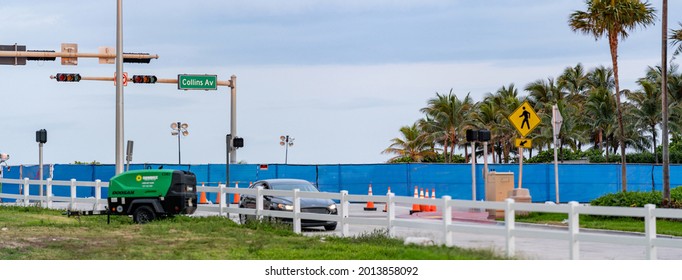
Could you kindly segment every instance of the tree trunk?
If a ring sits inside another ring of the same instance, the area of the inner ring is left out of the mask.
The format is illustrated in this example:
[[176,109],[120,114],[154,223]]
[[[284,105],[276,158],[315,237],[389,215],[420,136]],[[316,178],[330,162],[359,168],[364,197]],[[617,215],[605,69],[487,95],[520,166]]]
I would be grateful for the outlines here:
[[496,162],[496,160],[495,145],[493,141],[490,146],[491,146],[491,150],[492,160],[493,162],[491,163],[495,164]]
[[444,142],[444,147],[443,154],[445,163],[449,163],[450,162],[448,156],[448,143],[447,138]]
[[467,146],[469,145],[464,145],[464,149],[465,163],[468,163],[469,161],[468,151],[468,147]]
[[609,152],[608,135],[607,138],[605,142],[604,141],[605,151],[605,155],[606,161],[608,164],[609,160]]
[[655,123],[652,127],[652,133],[653,139],[652,152],[655,159],[655,164],[658,164],[658,159],[656,153],[656,136]]
[[613,65],[617,107],[617,117],[619,129],[619,144],[621,152],[621,169],[622,191],[627,192],[627,176],[626,163],[625,146],[624,125],[623,127],[622,108],[620,98],[619,78],[618,71],[617,53],[618,43],[618,33],[609,31],[609,42],[612,61]]

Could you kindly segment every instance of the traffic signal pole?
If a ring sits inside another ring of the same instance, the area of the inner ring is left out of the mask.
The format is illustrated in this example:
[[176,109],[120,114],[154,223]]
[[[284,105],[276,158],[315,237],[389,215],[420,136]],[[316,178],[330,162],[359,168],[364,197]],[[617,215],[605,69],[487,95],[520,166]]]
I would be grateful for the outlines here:
[[124,104],[123,95],[123,51],[122,4],[122,0],[117,0],[116,40],[116,54],[115,58],[116,70],[116,95],[115,100],[116,104],[115,109],[115,174],[118,175],[124,171],[124,121],[123,108]]
[[[230,134],[236,139],[236,122],[236,75],[232,75],[229,80],[215,80],[215,86],[226,86],[231,88],[230,95],[231,106],[230,117]],[[118,87],[118,86],[123,84],[123,75],[117,75],[116,77],[94,77],[80,76],[80,74],[63,74],[59,74],[50,76],[51,79],[55,79],[60,82],[78,82],[83,80],[98,81],[114,81]],[[152,84],[157,83],[174,84],[178,85],[180,80],[178,79],[158,78],[152,75],[134,75],[131,77],[129,76],[126,81],[127,82]],[[236,163],[237,149],[242,146],[232,145],[227,152],[229,153],[229,159],[230,163]],[[78,76],[77,78],[62,80],[58,79],[58,75],[74,76]]]
[[[81,76],[79,81],[105,81],[114,82],[116,78],[112,77],[95,77]],[[178,83],[178,79],[164,78],[159,78],[153,83],[176,84]],[[217,81],[217,86],[225,86],[232,87],[232,80],[226,80],[222,81]],[[134,79],[135,75],[128,77],[127,81],[135,83]],[[49,79],[55,79],[58,77],[52,74]],[[232,94],[233,96],[236,95],[236,88]],[[236,76],[233,76],[235,80],[236,80]],[[146,83],[151,83],[150,81]]]
[[[0,51],[0,57],[15,57],[34,58],[44,60],[48,60],[48,58],[80,58],[78,57],[87,58],[116,58],[116,54],[104,53],[83,53],[63,52],[41,51]],[[159,56],[155,54],[142,54],[124,53],[123,58],[127,60],[130,59],[144,60],[149,59],[158,59]]]

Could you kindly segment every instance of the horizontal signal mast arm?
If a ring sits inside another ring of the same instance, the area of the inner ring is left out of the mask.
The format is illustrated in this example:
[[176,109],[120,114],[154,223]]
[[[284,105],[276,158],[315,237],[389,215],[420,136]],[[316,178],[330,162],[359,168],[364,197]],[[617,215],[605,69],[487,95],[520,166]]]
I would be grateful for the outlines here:
[[[16,57],[49,58],[64,57],[71,58],[75,57],[98,58],[115,58],[117,54],[103,53],[82,53],[60,52],[34,51],[0,51],[0,57]],[[124,53],[122,58],[131,59],[157,59],[160,57],[155,54],[132,54]]]
[[[93,77],[81,76],[81,80],[100,81],[114,81],[115,77]],[[154,83],[178,84],[178,79],[156,79],[158,80]],[[225,81],[217,81],[217,85],[222,86],[231,86],[231,82],[232,81],[229,80]],[[133,81],[132,76],[128,76],[128,81]],[[50,79],[56,79],[56,76],[52,75],[51,74]]]

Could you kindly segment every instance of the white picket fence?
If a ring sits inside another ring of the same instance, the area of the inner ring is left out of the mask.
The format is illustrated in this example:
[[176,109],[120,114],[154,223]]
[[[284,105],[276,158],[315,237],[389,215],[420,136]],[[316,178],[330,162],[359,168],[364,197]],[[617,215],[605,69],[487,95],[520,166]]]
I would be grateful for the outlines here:
[[[336,221],[340,227],[342,236],[350,236],[349,225],[365,225],[385,227],[390,236],[396,236],[396,227],[430,230],[442,232],[442,243],[448,246],[453,246],[453,234],[460,233],[483,234],[501,236],[505,238],[505,251],[507,256],[514,257],[516,249],[516,238],[528,238],[561,240],[566,242],[570,259],[580,259],[580,250],[581,242],[589,242],[644,246],[647,259],[657,259],[657,248],[682,248],[682,238],[658,238],[656,231],[656,222],[658,218],[671,219],[682,219],[682,210],[674,209],[657,209],[653,204],[641,208],[613,207],[603,207],[584,205],[573,202],[558,205],[531,203],[515,203],[511,198],[501,202],[491,202],[460,200],[454,200],[449,196],[444,196],[439,199],[425,199],[395,196],[391,193],[385,196],[352,195],[345,191],[338,193],[287,191],[241,188],[228,188],[224,184],[217,187],[198,186],[196,192],[216,193],[221,196],[221,203],[213,205],[199,205],[198,211],[211,212],[226,216],[230,214],[254,215],[260,217],[293,218],[293,230],[297,233],[301,233],[301,219]],[[101,188],[108,187],[107,183],[101,182],[53,181],[49,179],[42,182],[47,188],[46,197],[32,196],[25,192],[21,195],[16,195],[0,193],[0,198],[10,198],[22,201],[21,205],[29,205],[27,201],[34,200],[44,202],[45,207],[51,207],[53,202],[68,202],[69,208],[78,203],[92,203],[95,210],[106,204],[106,200],[101,200]],[[645,230],[644,235],[621,235],[580,231],[579,222],[580,215],[593,215],[635,217],[644,218]],[[538,228],[516,228],[515,217],[517,211],[530,212],[564,213],[568,215],[567,230],[561,231]],[[505,210],[504,225],[460,222],[452,222],[452,210],[461,208]],[[433,205],[437,206],[443,214],[440,220],[425,220],[396,217],[396,203],[408,204]],[[300,198],[311,198],[330,199],[338,201],[338,215],[304,213],[300,211]],[[388,210],[385,218],[350,216],[350,202],[365,203],[369,201],[388,204]],[[294,208],[293,212],[283,211],[262,210],[263,200],[265,195],[294,197]],[[256,196],[257,209],[236,208],[226,205],[226,197],[228,193]],[[0,179],[2,183],[23,185],[24,190],[37,186],[42,181],[23,179],[25,180]],[[76,187],[95,187],[95,198],[76,198]],[[70,197],[60,197],[51,195],[51,187],[57,185],[70,186]]]

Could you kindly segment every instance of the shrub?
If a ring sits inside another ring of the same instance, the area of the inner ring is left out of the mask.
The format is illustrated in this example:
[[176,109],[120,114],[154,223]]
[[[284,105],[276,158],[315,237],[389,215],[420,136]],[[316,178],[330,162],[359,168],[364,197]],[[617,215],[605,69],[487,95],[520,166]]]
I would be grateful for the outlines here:
[[[662,207],[662,193],[658,191],[648,192],[631,191],[629,192],[622,192],[606,194],[591,201],[590,204],[594,206],[603,206],[626,207],[642,207],[647,204],[653,204],[658,207]],[[682,186],[679,186],[671,189],[671,202],[669,206],[675,208],[682,208]]]

